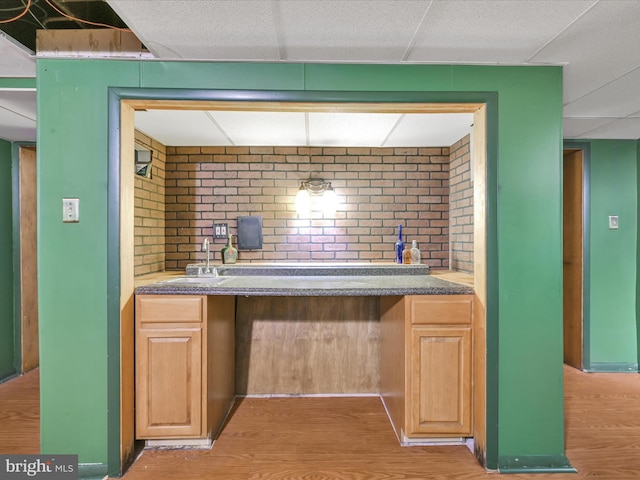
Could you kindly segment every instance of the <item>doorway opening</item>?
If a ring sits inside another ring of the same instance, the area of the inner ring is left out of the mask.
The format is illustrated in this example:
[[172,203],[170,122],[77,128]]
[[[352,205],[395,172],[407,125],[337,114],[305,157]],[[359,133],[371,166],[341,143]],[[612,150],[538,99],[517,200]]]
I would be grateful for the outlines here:
[[588,258],[586,254],[588,247],[588,185],[586,181],[588,168],[588,159],[583,148],[565,146],[563,153],[563,319],[564,364],[582,370],[589,369],[588,341],[588,312],[585,301],[587,286]]
[[38,302],[37,259],[37,170],[36,149],[35,145],[19,145],[14,151],[14,202],[16,206],[14,210],[14,240],[15,250],[14,259],[15,309],[15,367],[20,374],[29,372],[39,366]]
[[[485,322],[486,302],[486,215],[487,177],[486,105],[482,103],[367,103],[321,102],[222,101],[142,99],[130,99],[121,99],[118,108],[119,137],[117,144],[119,155],[117,171],[111,170],[112,175],[117,177],[119,207],[117,211],[119,268],[118,273],[120,290],[119,315],[119,400],[120,422],[118,426],[119,460],[121,471],[130,463],[134,450],[134,385],[133,362],[134,327],[134,194],[134,176],[131,172],[135,170],[135,111],[145,109],[267,111],[276,111],[390,113],[470,113],[474,115],[473,143],[474,155],[474,238],[474,285],[476,299],[474,305],[474,328],[477,333],[474,337],[474,435],[476,455],[484,465],[487,439],[486,424],[486,326]],[[110,220],[116,221],[115,214]]]

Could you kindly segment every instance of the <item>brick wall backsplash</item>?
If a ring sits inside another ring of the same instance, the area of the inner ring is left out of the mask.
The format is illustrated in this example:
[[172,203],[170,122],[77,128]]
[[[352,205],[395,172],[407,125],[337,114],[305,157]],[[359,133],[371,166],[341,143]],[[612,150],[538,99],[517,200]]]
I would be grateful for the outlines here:
[[135,176],[134,230],[135,242],[134,253],[135,261],[134,272],[136,276],[165,270],[165,173],[166,147],[155,140],[136,130],[135,135],[136,143],[152,151],[152,174],[151,178]]
[[473,273],[473,253],[474,249],[473,226],[473,183],[471,175],[470,136],[468,135],[450,147],[450,225],[449,229],[451,244],[451,269],[469,273]]
[[[408,241],[417,240],[422,253],[423,262],[435,268],[449,268],[449,148],[239,147],[166,147],[166,269],[183,269],[187,264],[205,261],[201,246],[204,237],[212,237],[212,223],[228,223],[231,233],[235,235],[237,219],[239,215],[260,215],[263,220],[263,246],[261,250],[239,251],[239,261],[393,262],[398,223],[402,224]],[[317,176],[331,182],[341,202],[336,213],[329,217],[317,211],[302,219],[295,211],[294,200],[301,180]],[[212,245],[214,262],[219,263],[224,240],[215,240]]]

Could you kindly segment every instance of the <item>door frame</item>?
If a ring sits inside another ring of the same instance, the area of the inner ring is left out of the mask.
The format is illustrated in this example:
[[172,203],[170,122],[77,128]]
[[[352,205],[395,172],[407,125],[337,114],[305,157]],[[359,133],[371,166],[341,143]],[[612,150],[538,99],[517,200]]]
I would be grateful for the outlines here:
[[[20,183],[20,171],[21,149],[26,148],[31,148],[36,149],[36,142],[12,142],[12,220],[13,242],[13,282],[14,286],[13,305],[14,341],[14,367],[17,374],[23,373],[22,330],[22,289],[21,252],[22,254],[21,237],[20,196],[21,192]],[[38,167],[38,161],[36,156],[36,170]]]
[[583,264],[582,287],[582,364],[581,369],[584,371],[591,371],[590,348],[590,310],[589,306],[590,292],[590,187],[590,143],[570,140],[563,141],[563,153],[569,151],[582,151],[583,170],[582,177],[582,198],[583,202],[582,215],[582,233],[583,239],[582,260]]
[[130,355],[133,336],[132,324],[133,314],[132,304],[133,290],[132,250],[123,239],[133,237],[133,216],[130,225],[127,219],[133,207],[126,200],[129,194],[132,199],[133,169],[128,168],[133,163],[133,113],[135,107],[144,108],[155,102],[156,108],[193,109],[210,108],[212,103],[235,105],[238,109],[253,110],[266,103],[279,104],[282,111],[288,107],[320,110],[338,104],[346,111],[359,112],[367,105],[377,105],[380,111],[412,111],[424,113],[434,112],[472,112],[481,108],[484,115],[475,117],[485,130],[484,142],[478,142],[485,149],[483,210],[484,266],[476,276],[483,299],[476,290],[477,303],[485,303],[474,310],[481,319],[482,345],[475,341],[475,350],[480,357],[482,373],[475,376],[477,392],[481,397],[482,419],[476,418],[482,431],[474,433],[476,455],[488,469],[498,469],[498,254],[497,230],[498,97],[496,92],[398,92],[201,90],[110,87],[109,92],[108,165],[108,236],[107,240],[108,274],[107,296],[108,338],[108,475],[120,476],[127,467],[134,449],[129,425],[133,420],[133,412],[129,410],[130,396],[121,385],[131,382],[133,365],[128,366],[122,360]]

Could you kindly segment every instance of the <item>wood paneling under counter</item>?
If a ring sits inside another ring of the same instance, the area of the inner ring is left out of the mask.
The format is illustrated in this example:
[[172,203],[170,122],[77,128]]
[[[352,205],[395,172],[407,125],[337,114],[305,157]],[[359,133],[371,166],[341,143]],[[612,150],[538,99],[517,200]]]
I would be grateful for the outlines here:
[[281,394],[323,394],[366,393],[377,394],[379,390],[380,326],[379,297],[238,297],[236,321],[236,393],[240,395]]

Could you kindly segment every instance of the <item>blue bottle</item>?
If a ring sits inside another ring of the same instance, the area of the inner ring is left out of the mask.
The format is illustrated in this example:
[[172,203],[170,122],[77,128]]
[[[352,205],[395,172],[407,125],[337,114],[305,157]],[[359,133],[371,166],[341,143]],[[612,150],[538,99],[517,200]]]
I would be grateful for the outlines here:
[[403,264],[403,259],[402,257],[404,249],[404,243],[402,239],[402,226],[400,223],[398,226],[398,238],[395,244],[395,262],[399,264]]

